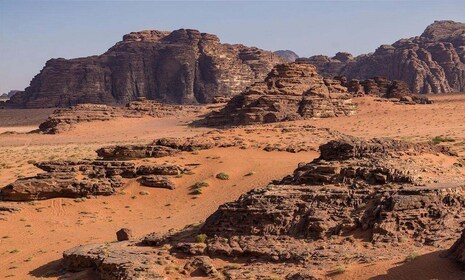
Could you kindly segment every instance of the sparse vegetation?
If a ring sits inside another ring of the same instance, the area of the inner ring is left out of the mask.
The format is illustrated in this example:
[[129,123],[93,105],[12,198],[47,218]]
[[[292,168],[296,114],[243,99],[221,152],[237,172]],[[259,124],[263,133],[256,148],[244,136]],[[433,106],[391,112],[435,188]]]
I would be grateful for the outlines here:
[[202,189],[198,188],[199,189],[194,189],[192,192],[192,194],[197,195],[199,195],[203,193]]
[[336,266],[334,270],[334,273],[339,274],[345,273],[346,271],[346,267],[339,265],[340,266]]
[[431,142],[436,145],[444,142],[455,142],[456,140],[452,138],[440,136],[435,136],[437,137],[432,138]]
[[411,252],[405,259],[406,262],[409,262],[414,260],[419,257],[419,254],[416,252]]
[[197,188],[208,187],[209,185],[209,183],[202,181],[198,181],[200,182],[196,182],[193,186],[193,188]]
[[205,243],[208,236],[205,234],[198,234],[195,239],[195,242],[198,243]]
[[216,177],[217,179],[224,180],[229,180],[230,176],[226,173],[225,172],[221,172],[217,174]]

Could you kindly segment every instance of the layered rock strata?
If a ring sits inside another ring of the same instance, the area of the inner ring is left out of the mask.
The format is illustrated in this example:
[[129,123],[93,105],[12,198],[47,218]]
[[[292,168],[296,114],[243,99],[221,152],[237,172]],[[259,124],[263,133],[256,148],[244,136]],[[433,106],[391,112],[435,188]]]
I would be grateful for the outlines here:
[[157,187],[174,189],[174,184],[170,181],[170,177],[181,174],[188,169],[175,165],[164,165],[148,164],[136,165],[134,162],[90,160],[85,160],[81,161],[61,161],[39,162],[34,165],[47,173],[41,173],[33,177],[23,178],[16,181],[0,189],[0,200],[9,201],[22,201],[47,199],[59,197],[76,198],[103,195],[111,195],[116,193],[124,186],[123,178],[135,178],[142,176],[157,175],[159,185],[149,185],[152,187]]
[[72,59],[57,58],[49,60],[39,74],[35,76],[24,92],[18,93],[10,99],[9,104],[14,106],[30,108],[53,107],[66,107],[84,103],[111,104],[123,104],[141,97],[166,103],[188,104],[209,103],[215,95],[230,96],[240,93],[249,85],[265,76],[275,64],[283,61],[279,56],[261,49],[239,45],[222,44],[217,36],[190,29],[182,29],[171,32],[148,30],[124,35],[122,40],[101,55]]
[[421,94],[436,93],[461,92],[465,91],[465,23],[451,21],[436,21],[428,26],[420,36],[407,39],[401,39],[391,45],[382,45],[372,53],[354,57],[348,53],[338,53],[332,58],[320,55],[307,58],[299,58],[298,61],[316,65],[319,72],[326,77],[345,76],[351,79],[366,79],[377,76],[385,77],[390,80],[403,80],[412,92]]
[[247,125],[257,123],[267,123],[314,118],[320,118],[353,115],[356,109],[346,88],[341,85],[339,80],[323,79],[312,65],[293,63],[276,65],[263,82],[255,83],[240,95],[233,97],[221,111],[210,114],[205,120],[205,124],[213,126],[228,125]]
[[[222,279],[265,279],[272,277],[280,279],[320,279],[325,278],[315,268],[329,269],[340,263],[367,263],[382,258],[405,257],[405,253],[413,250],[419,246],[440,246],[460,236],[458,229],[465,221],[465,214],[462,210],[465,205],[465,190],[463,170],[450,163],[456,161],[455,153],[446,148],[428,144],[417,144],[388,139],[364,139],[345,137],[320,146],[321,157],[309,163],[303,163],[290,175],[263,188],[255,189],[241,196],[238,200],[224,204],[200,226],[190,226],[180,231],[163,234],[152,233],[139,240],[115,243],[108,245],[89,245],[73,248],[64,253],[63,264],[68,271],[76,271],[93,268],[102,279],[134,279],[145,278],[162,279],[167,275],[165,267],[175,263],[182,264],[175,275],[181,278],[200,276]],[[462,247],[458,241],[451,252],[460,252]],[[226,265],[211,260],[218,255]],[[168,260],[163,263],[160,258]]]

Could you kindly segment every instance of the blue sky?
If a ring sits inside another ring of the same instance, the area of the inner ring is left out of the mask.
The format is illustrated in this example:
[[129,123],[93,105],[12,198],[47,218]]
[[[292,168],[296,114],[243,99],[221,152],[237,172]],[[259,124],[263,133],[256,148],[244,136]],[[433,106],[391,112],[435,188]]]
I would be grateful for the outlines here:
[[465,1],[305,1],[238,1],[234,2],[224,1],[183,2],[179,1],[162,2],[158,1],[45,1],[0,0],[0,94],[11,89],[25,89],[30,81],[42,68],[48,59],[60,57],[70,58],[100,54],[104,52],[127,33],[147,29],[170,30],[182,28],[191,28],[218,35],[222,42],[239,43],[271,50],[290,49],[302,56],[309,56],[317,54],[333,55],[338,51],[347,51],[356,55],[373,51],[379,44],[392,43],[398,39],[420,35],[427,25],[435,20],[448,19],[465,22]]

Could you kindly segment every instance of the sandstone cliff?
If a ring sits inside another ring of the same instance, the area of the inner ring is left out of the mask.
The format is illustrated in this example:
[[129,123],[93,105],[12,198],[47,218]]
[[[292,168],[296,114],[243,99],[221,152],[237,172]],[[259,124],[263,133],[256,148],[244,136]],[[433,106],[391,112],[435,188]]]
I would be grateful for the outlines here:
[[123,39],[102,55],[71,59],[58,58],[49,60],[39,74],[34,77],[29,87],[22,93],[16,95],[11,100],[10,105],[33,108],[40,107],[65,107],[82,103],[124,104],[139,97],[143,97],[168,103],[189,104],[208,103],[216,96],[228,96],[238,94],[255,81],[263,79],[272,67],[277,63],[282,62],[281,58],[273,53],[256,48],[239,45],[222,44],[217,36],[188,29],[180,29],[170,33],[153,30],[135,32],[125,35]]
[[313,118],[333,117],[354,114],[356,109],[346,88],[337,80],[323,79],[312,65],[295,63],[277,64],[263,81],[255,83],[240,95],[233,97],[221,111],[210,114],[205,120],[206,124],[211,126],[234,125],[247,125],[257,123],[268,123]]
[[298,59],[298,61],[310,63],[316,65],[319,72],[326,77],[332,77],[340,75],[346,76],[350,79],[365,79],[377,76],[383,76],[390,80],[401,80],[407,83],[410,89],[415,93],[441,93],[465,91],[465,24],[451,21],[437,21],[430,25],[426,29],[420,36],[407,39],[402,39],[390,45],[382,45],[373,53],[354,57],[348,53],[339,53],[332,58],[321,55]]

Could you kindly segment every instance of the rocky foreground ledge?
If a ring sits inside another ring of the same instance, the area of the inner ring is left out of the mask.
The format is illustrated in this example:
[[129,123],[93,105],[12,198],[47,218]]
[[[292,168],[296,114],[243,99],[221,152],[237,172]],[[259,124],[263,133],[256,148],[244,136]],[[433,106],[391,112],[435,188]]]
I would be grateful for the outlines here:
[[[66,251],[63,257],[63,265],[69,272],[92,269],[101,279],[163,279],[167,276],[185,278],[196,276],[207,276],[218,279],[319,279],[327,273],[340,273],[344,271],[344,264],[377,262],[381,258],[407,257],[421,247],[443,248],[458,238],[463,230],[465,219],[465,189],[463,167],[454,153],[447,149],[429,144],[415,144],[389,139],[376,139],[368,140],[346,137],[320,146],[321,157],[309,163],[303,163],[290,175],[263,188],[253,190],[243,195],[236,201],[224,204],[201,225],[187,227],[183,230],[164,234],[152,233],[140,239],[121,242],[80,246]],[[450,255],[463,262],[463,240],[455,244]]]

